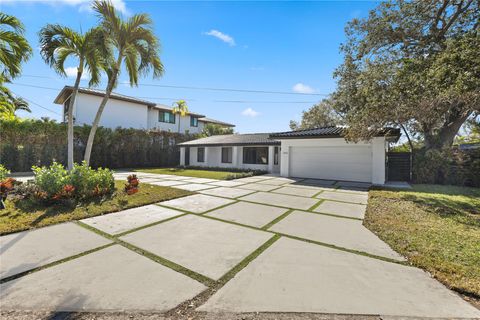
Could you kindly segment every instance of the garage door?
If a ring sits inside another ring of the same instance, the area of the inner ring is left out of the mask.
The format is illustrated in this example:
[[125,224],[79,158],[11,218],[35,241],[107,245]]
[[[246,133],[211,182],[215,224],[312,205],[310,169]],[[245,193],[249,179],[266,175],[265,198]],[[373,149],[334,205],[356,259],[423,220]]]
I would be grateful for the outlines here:
[[291,147],[290,150],[289,172],[291,177],[309,178],[326,179],[352,181],[372,182],[372,151],[371,146],[323,147],[315,147]]

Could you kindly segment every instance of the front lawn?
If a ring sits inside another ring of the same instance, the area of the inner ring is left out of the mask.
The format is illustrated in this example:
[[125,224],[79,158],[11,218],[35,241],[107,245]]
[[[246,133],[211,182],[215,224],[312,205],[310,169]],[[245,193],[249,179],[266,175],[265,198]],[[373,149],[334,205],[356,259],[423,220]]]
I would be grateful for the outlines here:
[[215,179],[224,180],[230,180],[253,175],[257,172],[240,172],[212,170],[193,169],[175,168],[138,168],[133,170],[137,172],[151,173],[160,174],[165,174],[203,178]]
[[480,297],[480,189],[449,186],[427,185],[415,185],[412,191],[395,191],[371,190],[364,224],[395,250],[407,257],[410,263],[426,270],[445,285],[478,301]]
[[7,208],[0,211],[0,235],[59,223],[72,220],[76,220],[145,205],[189,195],[194,193],[187,191],[166,187],[144,184],[140,183],[140,188],[138,193],[131,195],[126,195],[123,191],[125,181],[115,181],[116,192],[103,201],[97,200],[79,204],[77,207],[71,207],[59,205],[48,206],[42,205],[35,201],[29,200],[22,200],[15,203],[7,200],[6,204]]

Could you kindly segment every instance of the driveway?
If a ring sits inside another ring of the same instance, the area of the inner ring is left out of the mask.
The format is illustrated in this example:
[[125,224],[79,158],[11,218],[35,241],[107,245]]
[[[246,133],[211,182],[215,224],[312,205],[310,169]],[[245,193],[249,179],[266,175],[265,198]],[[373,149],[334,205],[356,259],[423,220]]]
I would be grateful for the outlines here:
[[[193,195],[125,211],[0,237],[1,249],[0,255],[1,299],[2,311],[19,310],[164,312],[168,315],[188,313],[192,315],[225,313],[272,312],[347,314],[408,317],[465,318],[480,318],[480,312],[420,269],[410,267],[402,257],[362,225],[368,198],[368,184],[306,179],[292,179],[266,175],[228,181],[176,176],[137,173],[142,182],[173,187],[198,192]],[[129,172],[116,173],[117,178],[125,178]]]

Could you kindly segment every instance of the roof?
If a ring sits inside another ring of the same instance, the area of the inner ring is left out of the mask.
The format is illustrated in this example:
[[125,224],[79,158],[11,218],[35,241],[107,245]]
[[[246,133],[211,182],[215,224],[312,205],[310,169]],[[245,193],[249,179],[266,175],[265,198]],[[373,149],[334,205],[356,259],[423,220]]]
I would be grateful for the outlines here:
[[[161,104],[157,104],[152,107],[161,110],[163,110],[171,112],[172,111],[172,107],[169,107]],[[202,118],[206,116],[204,115],[192,112],[187,112],[188,115],[191,115],[195,117],[199,118],[200,121],[201,119]]]
[[[128,96],[112,92],[110,98],[129,102],[136,103],[152,107],[156,107],[156,103]],[[72,86],[65,86],[60,92],[55,99],[53,103],[59,104],[63,104],[70,96],[72,94],[73,88]],[[105,95],[105,91],[101,90],[94,89],[88,88],[79,88],[79,93],[89,94],[102,97]]]
[[235,127],[235,125],[228,123],[224,122],[209,118],[203,117],[204,118],[200,118],[197,120],[208,123],[217,124],[222,126],[231,127]]
[[280,141],[276,140],[270,138],[270,133],[255,133],[251,134],[240,134],[218,135],[207,137],[185,142],[178,145],[182,146],[222,146],[255,145],[280,145]]
[[[327,127],[322,127],[310,129],[301,130],[284,132],[277,133],[273,133],[270,137],[278,139],[285,139],[308,138],[336,138],[344,136],[344,132],[346,128],[341,126],[331,126]],[[392,137],[398,139],[400,136],[400,129],[392,128],[384,128],[377,133],[377,136],[387,136]]]

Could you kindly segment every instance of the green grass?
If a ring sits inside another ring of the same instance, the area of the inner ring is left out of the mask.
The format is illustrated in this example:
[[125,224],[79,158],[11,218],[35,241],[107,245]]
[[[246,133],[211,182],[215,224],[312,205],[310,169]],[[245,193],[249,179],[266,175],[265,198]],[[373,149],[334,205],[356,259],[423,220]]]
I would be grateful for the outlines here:
[[193,169],[173,168],[137,168],[132,171],[140,172],[160,174],[165,174],[203,178],[226,180],[239,178],[252,175],[247,172],[220,171],[210,170]]
[[108,213],[120,211],[126,209],[159,202],[192,194],[192,192],[166,187],[145,184],[141,184],[139,193],[131,195],[126,195],[123,191],[124,181],[116,181],[116,185],[117,191],[111,196],[102,200],[93,201],[82,203],[74,207],[58,205],[46,206],[32,200],[23,200],[16,202],[7,200],[6,204],[7,208],[0,211],[0,235],[45,226],[73,220],[77,220]]
[[364,224],[397,251],[407,257],[410,263],[426,270],[447,286],[461,293],[469,295],[477,299],[480,297],[480,189],[449,186],[427,185],[415,185],[413,189],[408,191],[378,190],[371,190]]

